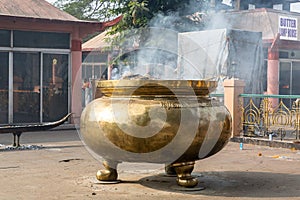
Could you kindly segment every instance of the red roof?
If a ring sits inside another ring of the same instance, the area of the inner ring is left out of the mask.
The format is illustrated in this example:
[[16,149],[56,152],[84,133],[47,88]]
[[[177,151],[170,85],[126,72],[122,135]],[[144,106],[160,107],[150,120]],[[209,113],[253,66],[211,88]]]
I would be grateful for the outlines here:
[[[121,20],[122,16],[118,17],[112,21],[106,22],[92,21],[80,20],[73,16],[57,8],[48,2],[44,0],[0,0],[0,24],[5,25],[3,26],[9,29],[12,23],[14,27],[17,21],[24,24],[38,23],[50,27],[46,24],[59,24],[63,27],[67,26],[72,30],[75,23],[80,30],[80,36],[82,37],[88,34],[98,31],[103,31],[107,27],[111,26],[117,23]],[[25,29],[30,29],[30,25]],[[5,22],[5,24],[2,23]]]
[[80,21],[75,17],[57,8],[48,2],[44,0],[0,0],[0,16],[8,16],[21,17],[32,18],[49,19],[53,20],[74,21]]

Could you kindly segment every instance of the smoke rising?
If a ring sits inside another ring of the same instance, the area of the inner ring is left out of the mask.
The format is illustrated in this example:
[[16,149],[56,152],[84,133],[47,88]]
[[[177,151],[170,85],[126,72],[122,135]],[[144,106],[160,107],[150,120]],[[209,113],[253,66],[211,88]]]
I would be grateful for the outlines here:
[[[151,79],[174,80],[198,80],[200,79],[222,81],[227,78],[236,77],[245,80],[253,88],[251,80],[262,76],[262,49],[261,34],[252,32],[233,30],[233,18],[227,18],[225,12],[220,12],[216,13],[215,10],[210,10],[205,13],[201,12],[194,12],[196,5],[190,4],[190,11],[183,11],[190,14],[184,16],[180,16],[181,11],[168,13],[168,15],[158,14],[149,22],[149,28],[145,31],[139,31],[132,30],[132,34],[127,41],[133,41],[132,48],[124,47],[121,51],[122,55],[116,64],[118,68],[112,70],[112,79],[119,79],[131,77],[134,75],[139,75]],[[250,92],[261,92],[262,88],[261,85],[257,85]]]
[[[187,67],[185,70],[178,64],[185,58],[177,54],[179,45],[178,36],[181,32],[196,31],[203,27],[206,15],[207,14],[194,10],[199,7],[199,1],[191,1],[188,7],[184,8],[184,10],[179,10],[176,12],[171,12],[166,15],[159,13],[148,23],[150,28],[145,31],[138,31],[132,30],[130,36],[127,40],[132,42],[132,48],[124,47],[121,51],[123,55],[121,57],[117,62],[118,69],[113,69],[112,74],[112,79],[117,79],[131,75],[136,74],[144,75],[155,79],[204,79],[203,73],[199,70],[199,66],[191,66],[195,69],[187,73]],[[182,16],[178,13],[189,13],[188,15]],[[187,76],[192,73],[191,77]],[[141,38],[137,42],[137,38]],[[184,62],[189,64],[189,61]],[[206,55],[204,56],[208,57],[210,56]]]

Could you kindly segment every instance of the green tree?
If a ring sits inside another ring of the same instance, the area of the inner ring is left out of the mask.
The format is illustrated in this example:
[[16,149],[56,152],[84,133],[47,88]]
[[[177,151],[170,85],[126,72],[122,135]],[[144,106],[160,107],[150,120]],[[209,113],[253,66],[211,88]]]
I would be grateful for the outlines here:
[[79,19],[84,20],[99,20],[100,14],[101,14],[101,10],[105,5],[105,1],[99,0],[57,0],[54,4],[55,6]]
[[158,13],[162,13],[166,14],[172,12],[177,12],[181,15],[190,14],[193,12],[207,10],[209,4],[211,0],[57,0],[54,5],[79,19],[88,20],[100,20],[110,19],[113,17],[120,15],[124,15],[124,19],[127,23],[130,22],[127,26],[131,26],[136,27],[145,25],[149,19],[153,18]]
[[[210,0],[57,0],[54,5],[74,16],[79,19],[86,20],[96,20],[101,21],[110,20],[118,16],[122,15],[123,17],[122,21],[113,28],[111,32],[113,34],[129,29],[145,27],[149,26],[149,21],[159,14],[165,16],[171,15],[176,16],[177,20],[176,22],[178,23],[176,27],[184,23],[188,23],[186,16],[191,15],[197,12],[205,12],[209,8]],[[182,19],[181,23],[179,19]],[[163,24],[167,24],[165,21]]]
[[[132,34],[134,29],[134,33],[141,32],[150,26],[152,27],[159,26],[164,28],[173,29],[180,32],[185,31],[198,30],[202,29],[204,25],[203,20],[206,13],[212,1],[210,0],[57,0],[55,3],[56,6],[74,16],[80,19],[87,20],[93,20],[104,21],[111,20],[119,16],[123,16],[120,22],[109,29],[108,34],[116,36],[111,41],[113,46],[118,44],[121,45],[125,41],[127,34]],[[138,40],[144,42],[146,38]],[[213,0],[215,2],[221,0]]]

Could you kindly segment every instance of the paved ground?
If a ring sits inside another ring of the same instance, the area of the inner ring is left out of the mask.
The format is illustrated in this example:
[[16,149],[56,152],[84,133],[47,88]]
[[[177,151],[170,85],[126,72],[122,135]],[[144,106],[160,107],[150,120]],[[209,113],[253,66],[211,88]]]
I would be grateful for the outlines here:
[[[248,144],[244,144],[244,149],[240,151],[238,143],[231,142],[218,154],[201,161],[197,161],[193,174],[199,177],[200,185],[206,188],[200,191],[182,191],[176,185],[174,177],[167,177],[163,175],[165,165],[138,163],[122,163],[119,168],[119,178],[123,181],[118,184],[99,184],[94,177],[98,169],[102,168],[101,163],[91,156],[79,140],[76,130],[61,130],[23,134],[21,140],[22,144],[43,146],[38,150],[22,150],[14,151],[5,149],[5,146],[0,147],[0,199],[102,199],[199,199],[296,199],[300,199],[300,150],[275,148]],[[9,145],[12,139],[12,135],[0,135],[0,144]]]

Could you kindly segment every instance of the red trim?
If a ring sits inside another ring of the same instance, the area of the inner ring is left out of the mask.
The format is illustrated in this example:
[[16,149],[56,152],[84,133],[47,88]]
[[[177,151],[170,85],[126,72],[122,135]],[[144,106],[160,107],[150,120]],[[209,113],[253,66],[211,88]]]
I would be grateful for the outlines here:
[[98,31],[102,31],[106,29],[106,28],[114,25],[120,22],[122,18],[122,16],[120,16],[115,19],[111,21],[105,22],[92,21],[76,20],[73,21],[69,20],[65,20],[51,19],[43,18],[25,17],[19,16],[1,15],[0,13],[0,18],[1,26],[2,28],[11,27],[13,28],[16,27],[24,25],[25,30],[33,30],[33,29],[36,25],[40,25],[44,26],[44,28],[40,30],[46,30],[50,29],[48,25],[50,24],[55,25],[56,25],[63,28],[56,29],[58,28],[53,28],[52,32],[53,31],[59,31],[62,29],[67,32],[72,32],[74,25],[80,29],[80,37],[84,37],[89,34]]
[[105,22],[104,23],[95,21],[91,21],[77,20],[63,20],[57,19],[39,18],[32,17],[20,16],[2,15],[0,13],[0,18],[2,19],[14,21],[15,22],[19,20],[21,21],[36,22],[48,23],[69,24],[87,24],[92,25],[90,24],[97,25],[103,25]]
[[274,50],[274,48],[276,52],[276,47],[278,49],[287,49],[300,50],[300,42],[298,41],[281,40],[277,41],[275,46],[274,44],[274,40],[263,40],[263,47],[266,48],[270,48],[272,45],[273,49],[271,50]]
[[115,25],[120,22],[123,17],[122,15],[118,17],[111,21],[105,22],[102,23],[102,25],[103,29],[107,27],[109,27]]
[[78,40],[72,40],[71,50],[74,51],[81,51],[82,49],[82,41]]
[[288,49],[299,50],[300,48],[300,43],[299,41],[295,41],[281,40],[280,45],[280,49]]

